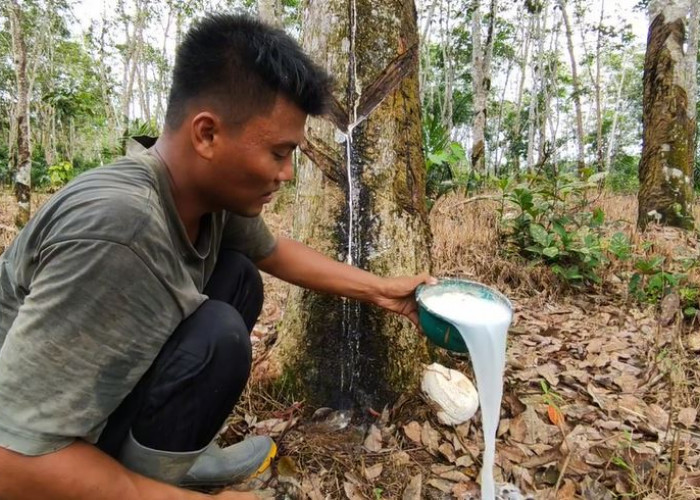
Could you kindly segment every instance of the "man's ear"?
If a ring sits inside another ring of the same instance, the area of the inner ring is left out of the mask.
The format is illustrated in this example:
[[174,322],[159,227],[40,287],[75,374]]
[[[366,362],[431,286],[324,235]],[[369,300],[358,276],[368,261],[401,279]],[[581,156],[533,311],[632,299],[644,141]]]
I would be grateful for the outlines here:
[[210,161],[214,154],[214,148],[217,137],[222,131],[222,124],[220,118],[211,112],[205,111],[199,113],[192,119],[190,133],[193,147],[200,157]]

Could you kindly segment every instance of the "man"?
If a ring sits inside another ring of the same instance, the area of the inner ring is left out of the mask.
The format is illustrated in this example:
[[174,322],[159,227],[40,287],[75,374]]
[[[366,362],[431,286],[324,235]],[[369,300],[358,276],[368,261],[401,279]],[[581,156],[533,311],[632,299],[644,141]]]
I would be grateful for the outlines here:
[[[292,180],[292,153],[303,138],[306,115],[321,115],[330,90],[329,79],[286,34],[243,16],[214,15],[194,26],[178,49],[164,132],[149,150],[86,173],[58,193],[37,213],[0,259],[0,500],[121,499],[197,499],[205,496],[172,485],[222,486],[264,469],[276,451],[268,437],[255,437],[222,450],[212,442],[248,380],[251,358],[249,334],[262,308],[262,284],[257,268],[299,286],[370,302],[416,320],[415,287],[430,277],[382,278],[330,259],[293,240],[272,237],[259,214],[283,181]],[[226,492],[218,498],[255,498],[251,494]]]

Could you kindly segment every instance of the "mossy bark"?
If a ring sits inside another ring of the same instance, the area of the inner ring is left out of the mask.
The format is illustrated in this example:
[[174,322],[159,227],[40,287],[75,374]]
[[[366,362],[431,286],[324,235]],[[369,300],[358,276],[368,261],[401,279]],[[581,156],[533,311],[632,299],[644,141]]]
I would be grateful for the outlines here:
[[18,2],[12,1],[8,9],[10,19],[13,59],[15,67],[17,98],[13,119],[16,123],[17,136],[16,151],[16,159],[14,163],[14,190],[18,208],[14,224],[19,228],[25,227],[30,217],[31,177],[31,161],[29,95],[29,87],[27,73],[27,51],[23,26],[23,19],[22,10]]
[[[305,7],[303,46],[336,77],[335,105],[327,118],[310,120],[297,177],[297,198],[293,232],[295,238],[331,257],[384,276],[415,274],[429,269],[430,236],[424,196],[425,180],[419,105],[416,16],[414,2],[357,0],[309,0]],[[381,406],[417,383],[421,365],[428,355],[424,339],[406,319],[371,306],[297,289],[290,295],[276,350],[284,373],[294,373],[308,400],[315,404],[335,406]],[[355,209],[349,202],[351,186]]]
[[690,229],[694,224],[691,211],[693,155],[695,150],[695,114],[689,113],[688,83],[696,76],[686,74],[684,46],[687,20],[683,15],[669,20],[665,11],[657,0],[649,7],[654,14],[649,31],[644,72],[643,125],[643,148],[639,168],[640,179],[638,225],[643,230],[649,222],[657,221],[662,224]]

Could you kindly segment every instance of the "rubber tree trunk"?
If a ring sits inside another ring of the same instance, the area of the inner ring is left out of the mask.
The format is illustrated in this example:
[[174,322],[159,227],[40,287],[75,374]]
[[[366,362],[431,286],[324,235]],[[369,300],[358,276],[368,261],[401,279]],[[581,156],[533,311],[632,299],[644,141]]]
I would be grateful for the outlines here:
[[[321,61],[336,78],[336,100],[328,119],[310,119],[302,149],[305,154],[298,169],[294,227],[294,237],[327,255],[381,275],[409,275],[429,269],[430,236],[425,201],[425,171],[422,147],[418,77],[418,40],[414,1],[389,0],[380,3],[369,0],[312,0],[305,5],[303,45],[317,61]],[[308,401],[319,405],[346,407],[355,405],[381,407],[403,391],[414,387],[427,352],[425,341],[408,320],[367,305],[297,289],[290,295],[275,353],[282,366],[283,379],[304,392]]]
[[29,84],[27,74],[27,50],[24,33],[22,9],[17,1],[12,1],[9,6],[9,13],[11,29],[12,48],[16,79],[17,102],[13,119],[16,124],[17,155],[14,170],[14,188],[18,209],[15,221],[16,226],[22,228],[30,219],[31,171],[30,119],[29,104]]
[[279,28],[282,27],[282,5],[280,0],[258,0],[258,14],[261,20],[271,25]]
[[566,0],[559,0],[559,5],[561,10],[566,32],[567,46],[571,66],[573,91],[572,98],[574,102],[577,139],[577,167],[579,175],[583,176],[586,167],[585,160],[585,142],[581,101],[581,87],[578,75],[578,70],[575,56],[573,40],[573,33],[567,11],[567,4]]
[[694,88],[693,82],[697,75],[687,73],[686,57],[697,57],[684,51],[691,8],[691,0],[664,1],[654,0],[649,5],[650,23],[644,69],[643,124],[643,146],[639,169],[640,179],[638,225],[643,230],[650,221],[657,221],[665,225],[687,228],[693,228],[691,206],[693,159],[695,150],[696,130],[694,110],[689,110],[689,91]]
[[485,154],[485,131],[487,123],[487,106],[491,83],[491,60],[493,51],[494,29],[497,5],[496,0],[491,0],[490,5],[486,40],[483,44],[481,35],[482,27],[482,22],[480,10],[480,0],[474,0],[472,18],[472,39],[473,43],[472,62],[474,103],[473,134],[471,157],[472,168],[477,172],[486,173]]

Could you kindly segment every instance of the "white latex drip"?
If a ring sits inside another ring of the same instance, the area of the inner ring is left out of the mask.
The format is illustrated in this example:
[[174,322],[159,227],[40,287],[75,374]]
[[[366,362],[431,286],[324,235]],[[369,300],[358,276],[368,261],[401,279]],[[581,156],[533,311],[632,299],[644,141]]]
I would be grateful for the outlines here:
[[[345,133],[346,149],[347,209],[348,215],[346,264],[355,265],[359,262],[359,253],[360,243],[356,227],[356,221],[358,217],[358,203],[359,187],[353,171],[353,133],[357,120],[357,109],[359,101],[356,60],[356,41],[357,13],[356,0],[351,0],[351,13],[349,21],[350,35],[348,54],[349,69],[348,78],[348,90],[350,115],[348,118],[349,124]],[[352,390],[354,381],[357,375],[357,359],[359,355],[359,325],[360,313],[359,304],[351,303],[345,298],[343,309],[343,323],[344,337],[349,344],[350,352],[346,353],[347,362],[344,361],[341,370],[341,388]],[[349,368],[350,374],[345,373]]]
[[426,297],[423,302],[432,311],[445,318],[456,327],[468,348],[477,384],[480,404],[484,439],[484,449],[481,476],[481,499],[492,500],[496,498],[493,474],[496,434],[500,417],[500,410],[503,386],[503,376],[505,365],[507,331],[512,318],[512,313],[506,306],[494,301],[473,296],[468,294],[451,291]]

